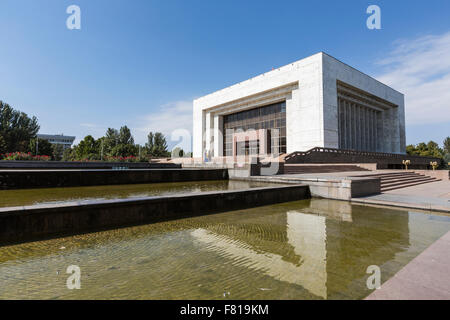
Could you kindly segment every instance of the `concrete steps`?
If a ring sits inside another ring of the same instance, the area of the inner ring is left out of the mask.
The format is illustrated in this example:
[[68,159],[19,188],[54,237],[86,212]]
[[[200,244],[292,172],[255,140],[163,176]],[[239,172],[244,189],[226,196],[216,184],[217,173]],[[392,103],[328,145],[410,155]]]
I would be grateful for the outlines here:
[[285,164],[284,169],[284,174],[299,174],[322,173],[331,173],[351,171],[370,171],[355,165],[311,165],[289,164]]
[[381,188],[381,192],[389,191],[393,190],[400,189],[413,186],[429,183],[440,181],[442,181],[434,178],[430,178],[429,180],[425,180],[417,182],[399,185],[395,186],[385,187],[382,186]]
[[364,175],[366,177],[376,177],[380,178],[381,184],[381,192],[389,191],[418,185],[440,181],[440,180],[435,178],[423,175],[413,172],[394,172],[390,173],[382,173],[378,174]]
[[416,174],[413,172],[393,172],[391,173],[387,173],[371,174],[365,175],[363,176],[372,177],[378,177],[386,179],[388,178],[403,177],[408,176],[412,176]]
[[436,182],[437,180],[433,178],[416,178],[418,179],[403,181],[396,181],[388,183],[384,183],[383,180],[381,184],[382,188],[382,189],[386,189],[399,186],[403,187],[407,186],[420,184],[430,182]]
[[[403,182],[416,181],[420,178],[416,176],[411,176],[403,177],[399,176],[401,177],[393,177],[385,178],[381,177],[381,181],[385,184],[387,185],[396,182]],[[429,179],[431,177],[421,176],[425,179]]]

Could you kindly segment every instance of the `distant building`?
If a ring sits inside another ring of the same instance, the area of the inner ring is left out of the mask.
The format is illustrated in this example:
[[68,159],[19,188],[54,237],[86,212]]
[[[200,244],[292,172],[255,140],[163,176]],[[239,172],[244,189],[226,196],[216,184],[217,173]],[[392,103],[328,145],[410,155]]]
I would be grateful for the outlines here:
[[42,139],[46,140],[52,144],[61,145],[62,145],[64,150],[70,148],[72,145],[76,137],[74,136],[66,136],[62,134],[60,135],[39,134],[38,134],[37,135],[38,139]]

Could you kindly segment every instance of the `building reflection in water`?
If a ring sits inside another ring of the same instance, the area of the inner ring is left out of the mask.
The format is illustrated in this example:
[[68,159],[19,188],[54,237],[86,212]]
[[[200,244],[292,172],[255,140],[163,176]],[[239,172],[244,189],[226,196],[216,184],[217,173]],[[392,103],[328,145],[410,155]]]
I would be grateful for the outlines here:
[[404,211],[386,209],[373,211],[372,207],[353,206],[346,202],[311,199],[309,207],[301,206],[300,210],[292,210],[292,206],[283,214],[264,216],[251,223],[242,223],[225,229],[212,225],[192,231],[192,236],[204,245],[206,249],[212,251],[225,258],[234,266],[250,268],[256,272],[260,272],[277,280],[301,286],[315,296],[326,299],[353,296],[352,291],[364,291],[367,277],[366,270],[369,265],[382,265],[394,259],[397,254],[409,248],[409,233],[408,212]]

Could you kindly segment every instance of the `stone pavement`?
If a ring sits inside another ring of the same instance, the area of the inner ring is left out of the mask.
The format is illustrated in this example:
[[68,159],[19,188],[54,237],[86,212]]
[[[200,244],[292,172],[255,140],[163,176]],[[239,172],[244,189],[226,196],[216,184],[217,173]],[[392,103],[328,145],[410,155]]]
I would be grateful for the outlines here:
[[368,204],[385,205],[409,208],[414,208],[424,210],[428,210],[446,212],[450,212],[450,181],[440,181],[436,182],[430,183],[389,191],[376,195],[357,198],[352,198],[352,202]]
[[423,197],[430,198],[438,198],[450,200],[450,181],[440,181],[436,182],[430,183],[399,189],[385,192],[389,194],[408,195],[419,195]]
[[403,268],[395,275],[384,283],[380,289],[376,290],[365,299],[368,300],[450,300],[450,274],[449,270],[450,262],[450,231],[441,238],[435,242]]

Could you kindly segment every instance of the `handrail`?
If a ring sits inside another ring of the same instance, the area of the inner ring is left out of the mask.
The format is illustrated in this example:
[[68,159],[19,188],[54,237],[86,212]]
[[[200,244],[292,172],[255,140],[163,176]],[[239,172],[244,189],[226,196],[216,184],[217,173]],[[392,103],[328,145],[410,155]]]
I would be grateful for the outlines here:
[[318,147],[313,148],[303,152],[298,151],[290,154],[285,157],[285,161],[296,157],[309,155],[313,153],[331,153],[361,156],[382,157],[386,157],[400,159],[398,158],[404,159],[408,158],[415,159],[428,159],[433,160],[438,159],[434,157],[403,154],[388,153],[378,152],[360,151],[343,149],[330,148]]

